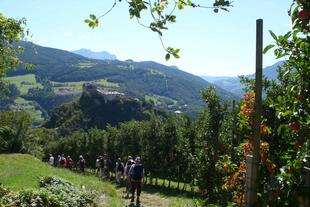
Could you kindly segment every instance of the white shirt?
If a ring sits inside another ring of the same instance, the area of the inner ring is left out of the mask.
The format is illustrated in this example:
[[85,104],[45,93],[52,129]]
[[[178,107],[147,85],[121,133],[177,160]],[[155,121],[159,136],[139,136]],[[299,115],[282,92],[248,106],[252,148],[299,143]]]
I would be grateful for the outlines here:
[[54,157],[52,155],[49,159],[49,163],[50,165],[54,165]]

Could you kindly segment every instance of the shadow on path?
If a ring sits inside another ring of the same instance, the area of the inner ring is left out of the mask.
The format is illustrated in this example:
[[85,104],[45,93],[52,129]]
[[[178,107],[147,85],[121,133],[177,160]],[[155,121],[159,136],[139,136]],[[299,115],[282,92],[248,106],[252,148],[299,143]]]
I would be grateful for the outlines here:
[[194,198],[198,199],[201,198],[199,194],[196,192],[181,191],[181,190],[164,187],[151,185],[148,184],[143,186],[143,190],[141,190],[151,194],[156,194],[156,193],[161,195],[169,197],[169,196],[176,197],[180,196],[188,198]]

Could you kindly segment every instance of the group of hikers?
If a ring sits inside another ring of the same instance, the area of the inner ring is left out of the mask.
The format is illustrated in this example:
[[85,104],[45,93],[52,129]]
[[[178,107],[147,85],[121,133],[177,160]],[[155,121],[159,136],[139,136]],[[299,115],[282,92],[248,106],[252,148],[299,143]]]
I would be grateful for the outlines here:
[[[115,164],[115,180],[117,184],[119,184],[124,180],[126,184],[126,198],[127,198],[131,198],[131,202],[134,202],[135,196],[135,192],[137,192],[137,194],[136,203],[140,203],[140,195],[144,180],[144,168],[140,157],[136,157],[134,161],[132,157],[133,156],[128,156],[128,158],[125,164],[121,161],[121,158],[118,158]],[[110,170],[112,165],[112,161],[109,159],[107,155],[102,155],[104,156],[99,156],[96,160],[96,166],[97,170],[96,170],[100,177],[105,178],[110,178]],[[131,197],[130,197],[130,193],[131,193]]]
[[[115,173],[115,180],[118,185],[124,180],[126,184],[126,198],[131,198],[131,202],[134,202],[135,198],[135,192],[137,192],[136,203],[140,203],[140,195],[144,180],[144,168],[140,157],[136,157],[134,161],[133,156],[128,156],[125,165],[121,160],[121,158],[118,158],[115,164],[115,169],[113,163],[105,153],[103,156],[98,156],[96,160],[96,174],[103,178],[107,178],[107,179],[111,178],[111,173],[114,167]],[[66,158],[64,154],[58,156],[57,158],[50,154],[48,163],[52,166],[63,168],[73,169],[74,167],[79,168],[80,171],[83,172],[85,171],[85,160],[81,154],[76,164],[73,159],[68,155]]]
[[78,167],[82,173],[85,169],[85,160],[82,155],[80,155],[78,161],[75,163],[73,159],[72,159],[69,154],[66,158],[64,154],[60,155],[59,155],[56,157],[54,157],[51,153],[49,156],[49,161],[48,161],[51,166],[53,166],[63,168],[67,168],[71,170],[75,167]]

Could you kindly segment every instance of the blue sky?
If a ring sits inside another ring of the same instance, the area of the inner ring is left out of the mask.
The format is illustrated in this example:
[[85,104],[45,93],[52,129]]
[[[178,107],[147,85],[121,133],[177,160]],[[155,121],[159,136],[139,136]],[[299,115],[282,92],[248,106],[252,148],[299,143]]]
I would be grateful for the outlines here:
[[[0,7],[0,12],[9,17],[20,18],[24,16],[27,20],[27,24],[32,36],[30,40],[37,44],[71,51],[82,48],[86,48],[96,51],[104,50],[116,55],[121,60],[132,59],[136,61],[151,60],[170,65],[176,65],[181,69],[197,75],[232,76],[254,73],[255,67],[255,20],[261,17],[264,21],[264,46],[273,42],[267,30],[271,30],[278,34],[284,34],[291,28],[287,11],[292,1],[288,0],[235,0],[230,12],[221,12],[217,14],[208,9],[193,9],[189,8],[177,13],[177,23],[170,26],[168,31],[164,33],[164,41],[166,45],[181,49],[181,59],[173,59],[167,62],[164,60],[165,53],[156,34],[138,25],[135,20],[129,18],[127,2],[123,1],[116,6],[114,10],[101,20],[100,27],[92,30],[83,21],[92,13],[98,15],[102,14],[110,8],[114,0],[22,0],[1,0]],[[264,66],[270,66],[276,61],[271,51],[264,58]],[[198,0],[198,3],[205,5],[212,4],[212,0]]]

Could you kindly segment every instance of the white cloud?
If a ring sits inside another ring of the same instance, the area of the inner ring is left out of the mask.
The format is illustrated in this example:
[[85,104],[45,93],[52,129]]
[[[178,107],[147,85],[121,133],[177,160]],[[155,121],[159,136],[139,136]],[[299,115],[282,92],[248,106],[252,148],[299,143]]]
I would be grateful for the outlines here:
[[82,35],[78,38],[81,40],[90,40],[92,38],[90,36]]
[[66,37],[72,37],[74,35],[70,32],[65,32],[63,35]]

